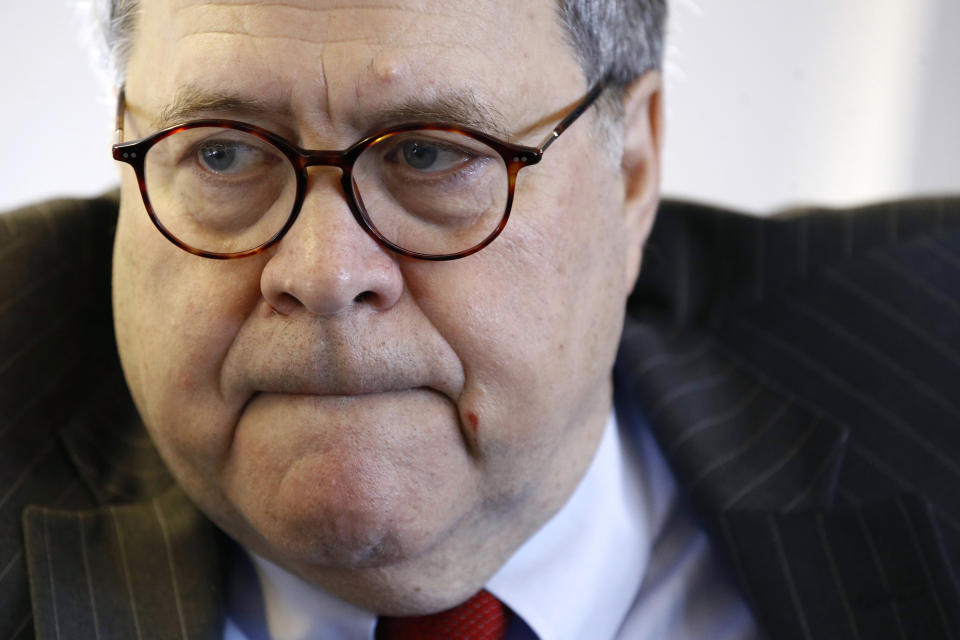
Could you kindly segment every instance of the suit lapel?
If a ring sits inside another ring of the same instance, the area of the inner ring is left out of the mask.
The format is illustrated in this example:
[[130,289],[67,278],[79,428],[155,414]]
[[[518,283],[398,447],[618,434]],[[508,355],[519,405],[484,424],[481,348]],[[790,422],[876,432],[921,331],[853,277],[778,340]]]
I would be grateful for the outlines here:
[[215,531],[175,485],[159,496],[143,502],[84,511],[61,511],[43,507],[29,507],[23,516],[27,561],[31,577],[31,593],[38,639],[73,638],[214,638],[221,632],[219,556]]
[[23,514],[25,550],[37,637],[41,639],[78,638],[215,638],[222,634],[220,545],[217,531],[187,498],[169,474],[147,436],[117,372],[108,377],[88,403],[60,433],[60,439],[85,484],[101,505],[95,509],[73,510],[31,506]]
[[[824,214],[794,221],[751,220],[685,204],[660,214],[631,311],[646,322],[628,323],[617,369],[619,392],[637,398],[669,461],[769,635],[776,638],[960,638],[960,595],[950,559],[960,545],[955,503],[943,494],[951,485],[950,456],[957,446],[948,387],[956,380],[943,352],[929,353],[929,344],[955,344],[957,324],[944,324],[942,314],[924,308],[960,285],[955,266],[956,235],[944,234],[946,202],[919,201],[839,216]],[[897,289],[898,309],[875,309],[892,277],[888,264],[910,264],[910,276],[924,285]],[[894,370],[895,362],[905,363],[910,372]],[[927,500],[940,496],[936,510]]]
[[949,638],[954,608],[960,606],[943,547],[939,523],[926,502],[914,495],[900,495],[851,507],[836,507],[835,494],[850,430],[807,407],[799,399],[770,386],[762,377],[732,360],[707,337],[663,332],[649,326],[635,324],[627,326],[616,372],[618,395],[638,401],[681,485],[687,492],[766,632],[773,638],[902,638],[923,629],[922,638]]
[[804,407],[797,399],[784,395],[721,352],[708,336],[665,335],[649,325],[630,324],[626,328],[616,371],[619,390],[633,389],[632,397],[638,402],[682,485],[689,491],[698,509],[713,511],[756,509],[792,510],[830,506],[849,430]]

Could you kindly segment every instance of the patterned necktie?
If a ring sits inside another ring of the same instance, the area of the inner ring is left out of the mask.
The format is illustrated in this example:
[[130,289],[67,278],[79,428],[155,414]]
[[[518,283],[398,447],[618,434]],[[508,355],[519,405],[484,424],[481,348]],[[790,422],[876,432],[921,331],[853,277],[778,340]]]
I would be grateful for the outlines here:
[[465,602],[451,609],[427,616],[394,618],[382,617],[378,620],[376,640],[502,640],[508,624],[508,609],[487,590],[482,590]]

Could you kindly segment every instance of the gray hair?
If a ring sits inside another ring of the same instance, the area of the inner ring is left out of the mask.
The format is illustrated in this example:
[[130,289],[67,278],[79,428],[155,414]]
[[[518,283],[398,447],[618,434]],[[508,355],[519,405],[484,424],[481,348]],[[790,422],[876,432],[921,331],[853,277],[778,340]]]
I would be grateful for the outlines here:
[[78,4],[83,19],[91,23],[93,53],[99,66],[107,72],[114,87],[120,87],[125,83],[127,65],[135,34],[136,20],[139,9],[140,0],[92,0],[92,2],[82,2]]
[[667,11],[666,0],[558,0],[558,12],[570,46],[582,69],[589,86],[604,78],[608,81],[608,89],[597,104],[599,117],[596,121],[610,159],[617,162],[622,152],[623,92],[632,81],[648,71],[662,68],[664,33]]
[[558,11],[570,45],[585,74],[588,84],[592,84],[605,75],[613,87],[622,89],[647,71],[661,68],[666,14],[666,0],[558,0]]

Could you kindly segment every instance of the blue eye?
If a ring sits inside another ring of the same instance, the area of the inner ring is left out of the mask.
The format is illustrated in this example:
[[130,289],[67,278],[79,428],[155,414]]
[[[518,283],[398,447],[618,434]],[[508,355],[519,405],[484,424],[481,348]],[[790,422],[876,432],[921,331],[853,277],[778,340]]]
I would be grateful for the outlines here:
[[438,156],[438,147],[425,145],[418,142],[407,142],[402,146],[402,151],[405,161],[413,168],[420,170],[425,170],[430,168],[436,160]]
[[426,172],[442,172],[457,168],[470,163],[474,158],[470,152],[464,149],[455,148],[442,144],[434,144],[425,140],[406,140],[399,145],[399,150],[406,166],[417,171]]
[[201,157],[206,167],[218,173],[228,172],[234,164],[236,160],[236,149],[222,144],[215,144],[204,147],[200,151]]
[[277,159],[274,154],[267,153],[259,148],[238,142],[226,141],[210,141],[204,143],[197,148],[197,161],[203,169],[212,173],[227,176],[234,176],[245,175],[260,171],[276,163]]

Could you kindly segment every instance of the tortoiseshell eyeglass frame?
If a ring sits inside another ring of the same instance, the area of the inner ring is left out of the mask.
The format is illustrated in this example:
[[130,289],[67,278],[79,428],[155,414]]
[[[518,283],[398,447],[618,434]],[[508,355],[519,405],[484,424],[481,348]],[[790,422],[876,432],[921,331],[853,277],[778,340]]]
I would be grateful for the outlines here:
[[[172,243],[183,250],[200,257],[223,260],[241,258],[261,253],[279,241],[295,222],[301,210],[308,182],[307,168],[313,166],[332,166],[341,169],[341,183],[346,201],[357,223],[382,246],[398,254],[416,259],[442,261],[463,258],[479,251],[491,243],[504,229],[511,211],[517,175],[520,169],[539,163],[548,147],[594,103],[606,87],[606,80],[600,80],[536,147],[507,143],[472,128],[444,122],[417,122],[388,127],[368,135],[344,150],[314,150],[301,148],[275,133],[244,122],[226,119],[207,119],[191,121],[171,126],[135,141],[123,142],[125,108],[125,88],[119,90],[116,118],[116,142],[112,148],[114,159],[133,166],[146,211],[156,228]],[[428,130],[452,132],[471,137],[496,151],[504,161],[508,177],[508,192],[504,213],[497,227],[480,242],[469,248],[454,253],[428,254],[405,249],[382,235],[369,218],[358,195],[352,172],[355,161],[369,147],[393,135],[412,130]],[[221,127],[249,133],[273,145],[291,162],[296,174],[296,197],[291,211],[283,227],[265,242],[251,249],[232,253],[216,253],[191,247],[173,235],[160,221],[151,204],[146,183],[145,158],[151,147],[162,140],[184,130],[199,127]]]

